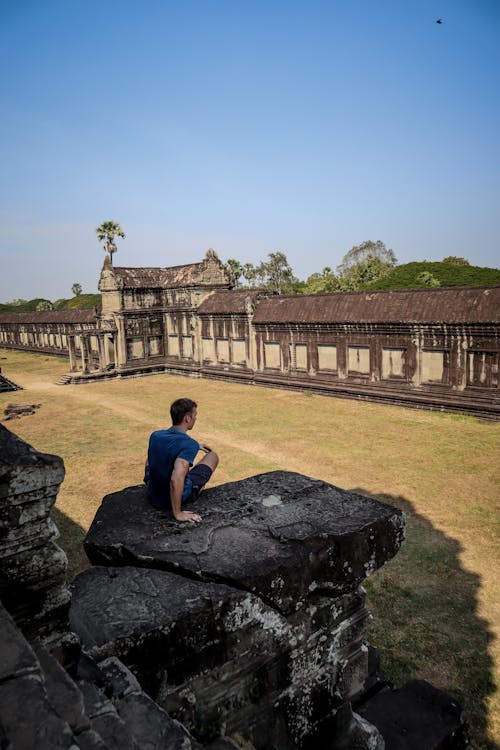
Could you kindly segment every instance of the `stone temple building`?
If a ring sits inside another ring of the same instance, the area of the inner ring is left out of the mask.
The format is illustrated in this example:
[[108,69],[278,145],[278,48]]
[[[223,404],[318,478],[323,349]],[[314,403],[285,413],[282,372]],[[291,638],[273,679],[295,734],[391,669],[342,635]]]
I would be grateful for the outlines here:
[[167,372],[314,391],[330,395],[474,414],[489,419],[499,419],[500,286],[341,293],[314,295],[272,296],[261,290],[234,290],[234,279],[214,251],[209,249],[201,262],[166,268],[115,268],[107,256],[98,281],[103,300],[101,309],[0,314],[0,346],[69,356],[71,370],[62,382],[85,382],[99,378]]

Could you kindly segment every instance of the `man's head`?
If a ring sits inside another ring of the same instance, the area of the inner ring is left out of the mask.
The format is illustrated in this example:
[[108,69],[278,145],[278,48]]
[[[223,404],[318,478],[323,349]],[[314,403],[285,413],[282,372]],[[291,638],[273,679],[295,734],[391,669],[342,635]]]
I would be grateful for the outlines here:
[[182,426],[189,430],[193,427],[196,420],[197,412],[197,403],[190,399],[186,398],[181,398],[176,400],[171,404],[170,411],[173,426]]

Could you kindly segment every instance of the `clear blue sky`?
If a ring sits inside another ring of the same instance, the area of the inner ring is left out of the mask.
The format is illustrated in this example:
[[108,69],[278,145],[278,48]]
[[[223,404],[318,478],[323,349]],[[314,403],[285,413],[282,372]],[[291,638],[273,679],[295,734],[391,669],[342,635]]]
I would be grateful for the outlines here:
[[79,281],[87,293],[95,291],[104,255],[93,229],[108,218],[120,222],[127,235],[114,258],[116,266],[165,266],[200,260],[209,246],[224,260],[231,257],[255,264],[277,249],[286,253],[297,276],[304,278],[327,265],[335,267],[349,248],[367,239],[384,241],[402,262],[460,255],[479,265],[500,265],[500,2],[496,0],[337,0],[305,2],[262,0],[0,0],[0,258],[0,301],[41,296],[51,299],[70,296],[71,283]]

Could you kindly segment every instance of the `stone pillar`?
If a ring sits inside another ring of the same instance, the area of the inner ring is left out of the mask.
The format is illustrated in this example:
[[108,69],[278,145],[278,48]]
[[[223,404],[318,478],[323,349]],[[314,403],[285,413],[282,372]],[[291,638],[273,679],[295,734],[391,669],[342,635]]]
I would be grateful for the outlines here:
[[257,368],[257,352],[256,335],[253,324],[253,320],[254,308],[251,299],[248,297],[245,302],[246,314],[247,314],[248,334],[249,357],[248,366],[255,372]]
[[99,367],[100,370],[103,370],[107,364],[106,359],[106,349],[104,337],[104,333],[98,333],[97,336],[98,345]]
[[77,369],[76,359],[75,340],[74,336],[68,334],[67,337],[70,368],[70,372],[75,372]]
[[423,330],[421,326],[419,326],[412,330],[412,341],[415,347],[415,369],[413,377],[413,385],[416,387],[420,387],[422,382],[422,360]]
[[126,339],[125,330],[125,323],[123,315],[115,315],[115,320],[117,327],[117,331],[115,335],[115,365],[118,369],[126,365],[127,359]]
[[105,361],[107,366],[112,364],[113,366],[115,363],[115,354],[114,335],[111,333],[106,333],[104,338],[105,354]]
[[201,332],[202,325],[200,316],[193,312],[191,318],[191,331],[194,335],[193,336],[194,347],[193,356],[193,360],[200,366],[202,365],[203,357],[202,339]]
[[82,373],[88,373],[89,369],[88,360],[88,338],[85,334],[80,334],[80,348],[82,368]]
[[337,347],[337,377],[340,379],[346,379],[348,375],[348,342],[347,338],[343,338],[345,339],[340,341]]

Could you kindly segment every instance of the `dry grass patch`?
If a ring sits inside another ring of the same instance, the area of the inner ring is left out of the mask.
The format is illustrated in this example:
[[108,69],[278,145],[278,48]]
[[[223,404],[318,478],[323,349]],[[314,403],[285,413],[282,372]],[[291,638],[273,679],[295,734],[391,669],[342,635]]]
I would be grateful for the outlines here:
[[446,415],[285,391],[165,375],[58,388],[52,384],[68,365],[51,357],[4,351],[5,360],[0,362],[6,375],[27,390],[0,396],[0,402],[41,402],[37,415],[9,423],[8,427],[39,449],[63,456],[67,474],[56,505],[62,543],[70,556],[73,572],[86,564],[80,544],[104,494],[141,481],[149,432],[166,425],[169,403],[183,394],[200,403],[195,437],[212,446],[222,455],[216,482],[231,481],[275,468],[297,471],[371,495],[404,509],[408,516],[408,541],[397,558],[367,581],[371,609],[376,614],[370,638],[382,651],[386,672],[397,683],[411,675],[423,677],[453,693],[464,702],[473,723],[474,749],[494,749],[494,739],[500,740],[500,702],[493,686],[499,674],[498,504],[500,426],[457,415]]

